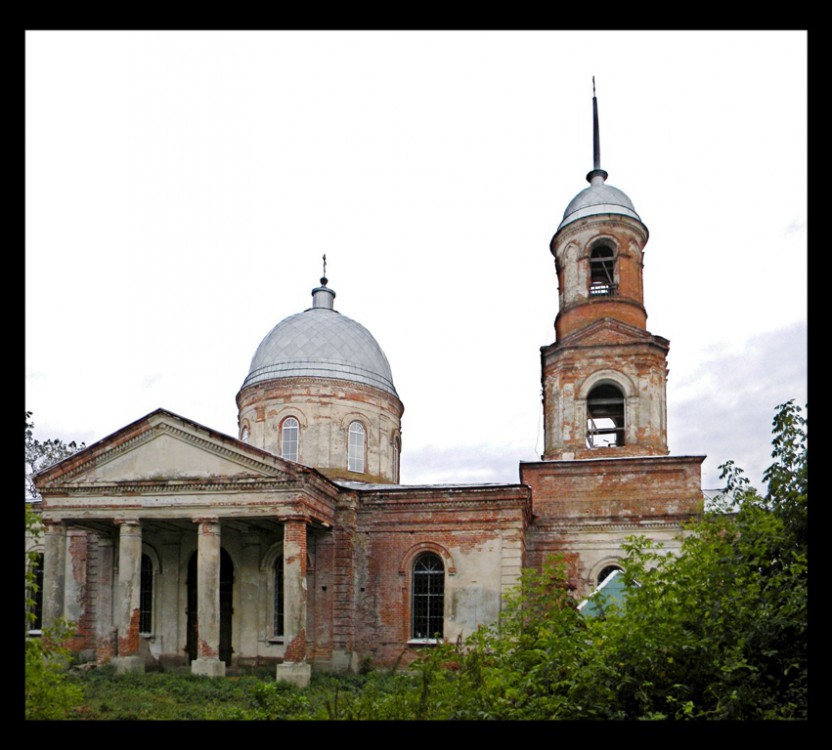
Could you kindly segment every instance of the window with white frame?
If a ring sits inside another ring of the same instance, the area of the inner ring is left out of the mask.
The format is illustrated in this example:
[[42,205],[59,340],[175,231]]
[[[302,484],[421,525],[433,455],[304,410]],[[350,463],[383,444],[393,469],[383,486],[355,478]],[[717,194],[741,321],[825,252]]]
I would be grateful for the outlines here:
[[361,422],[355,421],[350,424],[348,434],[348,470],[359,473],[365,472],[365,428]]
[[281,431],[281,456],[286,459],[293,461],[299,461],[299,423],[297,419],[293,417],[288,417],[283,421]]
[[411,639],[416,640],[429,640],[442,638],[444,633],[444,597],[445,573],[443,561],[438,555],[432,552],[426,552],[416,558],[413,565],[411,592]]

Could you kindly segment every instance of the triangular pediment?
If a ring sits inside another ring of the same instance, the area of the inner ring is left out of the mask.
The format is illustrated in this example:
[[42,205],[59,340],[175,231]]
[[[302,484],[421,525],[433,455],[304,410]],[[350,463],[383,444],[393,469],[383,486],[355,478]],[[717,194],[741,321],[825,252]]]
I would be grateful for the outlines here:
[[150,482],[180,483],[214,481],[225,482],[249,479],[266,479],[290,481],[298,478],[298,467],[275,456],[164,410],[157,410],[39,474],[35,481],[40,490],[75,487]]
[[613,318],[603,318],[588,325],[563,339],[555,345],[559,347],[585,346],[609,346],[635,344],[653,344],[666,348],[670,347],[667,340],[636,327],[627,324]]

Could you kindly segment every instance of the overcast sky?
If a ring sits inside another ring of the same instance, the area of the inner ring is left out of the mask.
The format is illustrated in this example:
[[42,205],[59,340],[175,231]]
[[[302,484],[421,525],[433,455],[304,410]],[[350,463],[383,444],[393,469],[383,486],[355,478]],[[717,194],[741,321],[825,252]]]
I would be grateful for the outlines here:
[[278,321],[310,306],[325,252],[337,310],[365,325],[384,348],[403,404],[403,482],[518,482],[518,462],[537,460],[543,448],[539,348],[553,342],[558,287],[549,243],[569,201],[583,188],[592,163],[591,77],[596,76],[603,164],[610,184],[627,193],[650,232],[643,271],[649,331],[669,339],[668,441],[674,455],[704,455],[703,487],[719,487],[718,464],[735,459],[757,485],[770,456],[770,423],[777,403],[807,400],[807,35],[803,32],[235,32],[55,32],[26,34],[26,408],[34,413],[37,437],[94,442],[160,407],[236,437],[236,397],[258,344]]

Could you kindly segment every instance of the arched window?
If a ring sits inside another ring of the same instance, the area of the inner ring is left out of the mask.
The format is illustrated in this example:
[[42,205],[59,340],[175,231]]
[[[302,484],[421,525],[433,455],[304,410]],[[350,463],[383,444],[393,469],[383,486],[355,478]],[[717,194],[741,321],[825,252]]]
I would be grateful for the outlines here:
[[445,573],[442,559],[436,553],[428,552],[418,556],[413,564],[411,606],[412,617],[411,638],[421,640],[441,638],[444,632],[444,585]]
[[293,417],[288,417],[283,421],[281,429],[281,457],[295,462],[299,460],[299,424],[297,419]]
[[243,424],[240,431],[240,440],[247,443],[249,439],[249,428],[247,424]]
[[142,554],[141,559],[139,617],[139,629],[140,633],[152,633],[153,629],[153,565],[150,556],[146,554]]
[[601,244],[594,247],[591,252],[590,259],[590,296],[613,296],[617,294],[617,285],[615,281],[615,252],[610,246]]
[[42,631],[43,601],[43,565],[44,557],[43,553],[32,553],[30,557],[30,564],[31,578],[29,579],[31,586],[28,593],[28,597],[31,617],[28,623],[28,627],[29,631]]
[[617,386],[606,383],[595,386],[590,392],[587,399],[587,447],[591,448],[624,446],[625,424],[624,396]]
[[363,473],[365,470],[365,428],[361,422],[355,421],[349,425],[348,452],[348,470],[354,472]]
[[273,634],[276,637],[284,637],[284,622],[285,618],[284,601],[284,563],[282,551],[281,554],[276,558],[274,566],[274,601]]

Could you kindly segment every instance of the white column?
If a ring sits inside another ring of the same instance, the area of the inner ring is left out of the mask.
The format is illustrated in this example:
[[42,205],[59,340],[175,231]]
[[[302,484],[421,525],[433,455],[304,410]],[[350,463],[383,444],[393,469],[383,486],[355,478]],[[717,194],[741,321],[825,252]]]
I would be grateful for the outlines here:
[[140,521],[136,520],[116,520],[119,530],[119,549],[118,582],[114,607],[114,618],[117,631],[117,654],[113,660],[117,672],[144,671],[144,661],[139,654],[140,636],[139,632],[142,536]]
[[[238,578],[240,585],[239,591],[241,606],[238,620],[239,624],[239,651],[238,658],[251,659],[259,655],[259,636],[262,626],[258,617],[261,579],[259,565],[261,545],[261,534],[255,530],[251,530],[242,536],[242,547]],[[271,618],[266,614],[266,622],[270,624]],[[273,608],[267,606],[267,613],[271,613]],[[266,631],[270,636],[270,631]]]
[[191,663],[191,673],[210,676],[225,676],[225,663],[219,659],[220,615],[220,576],[221,530],[220,524],[216,518],[204,519],[194,519],[198,525],[197,570],[197,613],[198,621],[197,644],[197,659]]

